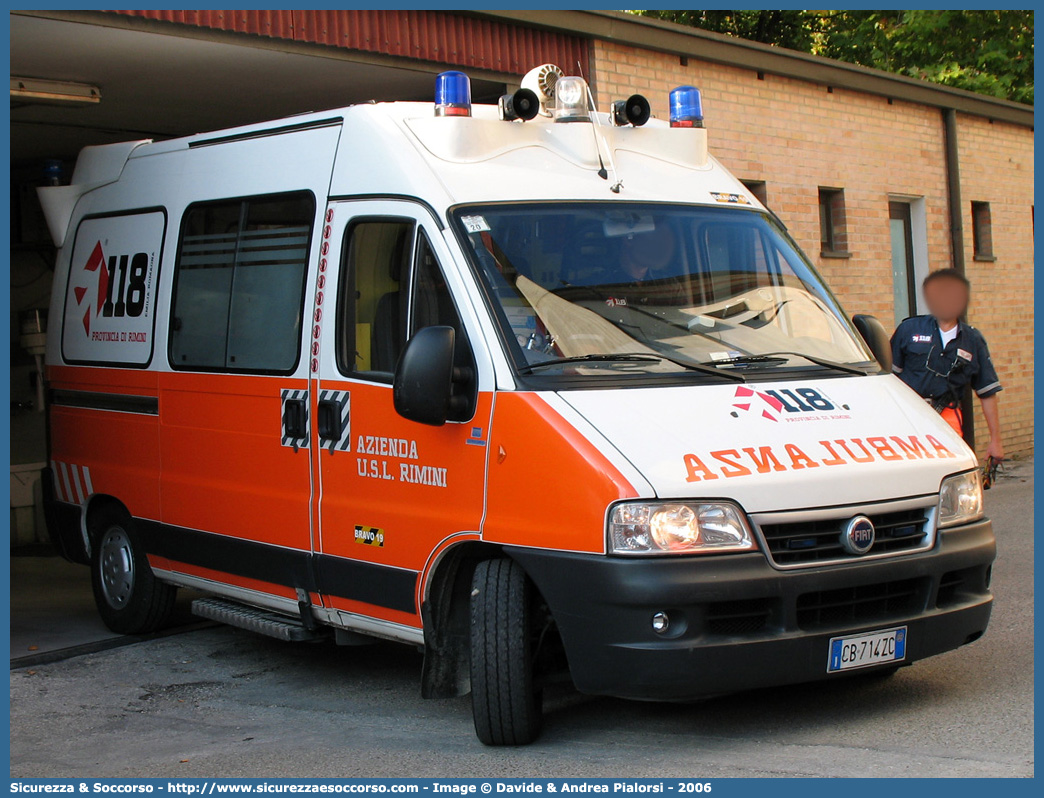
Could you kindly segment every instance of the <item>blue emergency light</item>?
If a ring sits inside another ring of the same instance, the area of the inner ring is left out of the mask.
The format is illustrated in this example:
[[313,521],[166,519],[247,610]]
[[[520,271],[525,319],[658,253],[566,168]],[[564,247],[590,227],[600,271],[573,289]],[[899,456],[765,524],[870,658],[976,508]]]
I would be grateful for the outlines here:
[[690,127],[703,128],[703,115],[701,95],[699,89],[687,85],[677,87],[670,92],[669,102],[670,108],[670,127]]
[[437,75],[435,85],[435,116],[471,116],[471,99],[470,80],[467,75],[459,71],[446,71]]

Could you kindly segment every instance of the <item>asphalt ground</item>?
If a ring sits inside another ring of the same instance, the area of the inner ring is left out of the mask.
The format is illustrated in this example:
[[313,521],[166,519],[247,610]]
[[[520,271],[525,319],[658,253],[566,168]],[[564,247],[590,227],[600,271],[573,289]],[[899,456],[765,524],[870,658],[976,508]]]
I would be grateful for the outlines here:
[[1033,776],[1033,464],[1014,464],[986,496],[998,539],[993,617],[987,634],[976,643],[903,669],[889,679],[866,678],[734,694],[688,705],[649,704],[582,696],[562,685],[545,696],[545,732],[534,745],[516,749],[485,749],[473,735],[468,698],[425,702],[419,695],[421,655],[413,648],[390,644],[348,648],[325,644],[286,644],[232,628],[210,626],[114,648],[27,667],[16,663],[11,672],[11,777],[140,777],[616,777],[695,778],[799,776],[958,777]]

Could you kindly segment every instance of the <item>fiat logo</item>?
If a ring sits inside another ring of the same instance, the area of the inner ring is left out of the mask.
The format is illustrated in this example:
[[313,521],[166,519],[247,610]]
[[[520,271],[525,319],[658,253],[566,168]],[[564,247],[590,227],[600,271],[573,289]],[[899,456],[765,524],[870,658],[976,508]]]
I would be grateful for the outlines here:
[[870,519],[865,516],[856,516],[845,523],[840,536],[840,543],[845,551],[854,555],[865,555],[875,543],[875,528]]

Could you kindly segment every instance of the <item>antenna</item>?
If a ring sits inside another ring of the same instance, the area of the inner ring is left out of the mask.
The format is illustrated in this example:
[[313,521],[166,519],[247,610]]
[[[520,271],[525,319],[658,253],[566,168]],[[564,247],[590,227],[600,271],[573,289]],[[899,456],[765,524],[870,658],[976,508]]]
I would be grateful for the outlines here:
[[578,60],[577,64],[580,77],[584,79],[584,84],[586,88],[590,108],[589,115],[593,124],[592,129],[595,139],[600,168],[598,172],[599,177],[607,180],[608,176],[602,156],[602,151],[604,147],[614,181],[610,188],[613,193],[620,193],[623,183],[619,176],[609,147],[603,136],[600,135],[601,124],[591,89],[584,76],[582,66]]

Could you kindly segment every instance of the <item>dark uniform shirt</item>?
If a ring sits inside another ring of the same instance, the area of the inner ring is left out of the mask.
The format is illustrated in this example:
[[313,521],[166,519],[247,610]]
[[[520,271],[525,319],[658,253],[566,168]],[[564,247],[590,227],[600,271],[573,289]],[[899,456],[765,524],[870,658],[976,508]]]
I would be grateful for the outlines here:
[[991,396],[1003,389],[992,362],[985,339],[979,331],[959,321],[957,336],[943,348],[940,327],[933,316],[915,316],[903,321],[892,336],[893,371],[908,385],[922,397],[951,406],[958,405],[966,386],[970,385],[980,398]]

